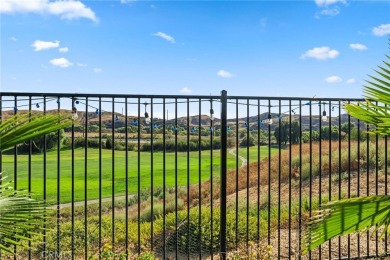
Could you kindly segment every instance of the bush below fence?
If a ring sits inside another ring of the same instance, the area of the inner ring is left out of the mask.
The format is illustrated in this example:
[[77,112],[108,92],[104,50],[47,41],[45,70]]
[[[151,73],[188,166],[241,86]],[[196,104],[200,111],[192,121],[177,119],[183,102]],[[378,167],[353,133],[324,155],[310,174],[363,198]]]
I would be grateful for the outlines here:
[[[128,241],[133,254],[138,251],[138,224],[141,232],[140,240],[141,246],[141,251],[147,250],[153,241],[155,255],[161,255],[163,250],[163,240],[166,244],[166,248],[167,252],[173,252],[177,249],[179,255],[199,255],[199,249],[206,255],[211,251],[217,252],[220,246],[219,229],[220,214],[219,209],[215,208],[212,215],[209,207],[202,207],[202,211],[199,219],[199,209],[195,208],[191,209],[188,216],[190,222],[187,222],[187,211],[183,210],[176,213],[170,213],[165,216],[165,225],[166,231],[164,240],[163,233],[163,220],[162,216],[158,217],[153,223],[153,238],[151,241],[151,222],[145,222],[139,223],[131,221],[128,222]],[[102,225],[101,234],[103,246],[112,245],[111,237],[112,231],[112,219],[108,216],[102,216],[100,220],[98,216],[88,217],[88,237],[85,237],[85,219],[76,219],[73,226],[71,221],[67,221],[63,222],[60,228],[61,237],[60,242],[60,248],[72,248],[72,242],[74,246],[74,256],[83,256],[84,242],[88,240],[88,248],[93,249],[99,249],[99,225]],[[237,227],[238,232],[236,235],[236,212],[230,209],[227,213],[227,247],[231,250],[235,248],[235,242],[244,243],[247,237],[251,241],[255,241],[258,235],[263,236],[266,234],[266,229],[260,230],[261,235],[257,232],[257,216],[247,216],[244,211],[238,212]],[[42,255],[43,250],[50,251],[56,251],[57,232],[55,228],[48,230],[46,240],[46,248],[44,249],[38,239],[31,245],[36,249],[32,251],[34,255]],[[115,245],[124,245],[126,236],[124,232],[126,224],[123,217],[115,219]],[[113,251],[117,253],[123,252],[122,246],[117,246]],[[53,217],[53,222],[48,222],[48,226],[55,225]],[[248,234],[246,229],[247,219],[249,225]],[[265,226],[266,224],[262,218],[261,225]],[[183,238],[180,241],[176,240],[177,237]],[[211,222],[213,228],[211,231]],[[19,252],[23,254],[26,252]]]

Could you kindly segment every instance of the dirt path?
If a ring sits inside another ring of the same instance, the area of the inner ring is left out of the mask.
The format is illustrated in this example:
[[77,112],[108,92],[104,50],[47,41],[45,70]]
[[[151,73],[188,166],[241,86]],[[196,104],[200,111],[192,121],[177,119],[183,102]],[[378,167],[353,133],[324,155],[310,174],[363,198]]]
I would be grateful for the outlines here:
[[[59,205],[60,207],[60,209],[67,208],[72,206],[72,203],[63,203]],[[76,201],[78,202],[74,202],[74,207],[83,206],[85,205],[85,201]],[[99,203],[99,199],[93,199],[87,201],[87,205]],[[125,200],[127,196],[123,195],[121,196],[116,196],[115,195],[114,200]],[[103,202],[112,202],[112,197],[108,197],[100,199]],[[135,196],[137,195],[135,194],[130,194],[129,196],[128,194],[128,199],[130,199]],[[54,205],[49,208],[53,209],[57,209],[57,205]]]
[[[240,167],[242,167],[246,165],[247,165],[247,159],[244,157],[240,155],[239,154],[238,157],[241,161],[242,162]],[[231,148],[233,149],[229,149],[229,153],[234,156],[237,156],[236,153],[236,148]]]

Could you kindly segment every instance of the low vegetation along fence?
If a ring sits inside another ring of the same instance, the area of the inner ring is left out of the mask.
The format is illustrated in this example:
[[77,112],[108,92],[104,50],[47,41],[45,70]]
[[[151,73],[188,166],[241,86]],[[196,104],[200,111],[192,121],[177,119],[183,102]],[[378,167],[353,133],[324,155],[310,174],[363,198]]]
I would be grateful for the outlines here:
[[[273,259],[325,259],[360,258],[389,255],[388,239],[371,232],[334,239],[308,254],[301,255],[308,218],[324,203],[342,198],[387,193],[389,162],[387,138],[367,134],[371,127],[347,115],[343,108],[343,104],[359,101],[350,99],[325,99],[228,96],[224,90],[220,96],[97,95],[92,94],[28,93],[1,93],[1,119],[5,120],[15,114],[30,113],[65,113],[74,118],[74,124],[69,128],[30,141],[2,153],[0,157],[1,168],[13,182],[14,188],[29,190],[35,198],[44,199],[52,205],[47,217],[45,234],[15,248],[15,252],[23,258],[116,259],[154,256],[163,259],[209,259],[223,257]],[[2,252],[2,258],[14,257]]]

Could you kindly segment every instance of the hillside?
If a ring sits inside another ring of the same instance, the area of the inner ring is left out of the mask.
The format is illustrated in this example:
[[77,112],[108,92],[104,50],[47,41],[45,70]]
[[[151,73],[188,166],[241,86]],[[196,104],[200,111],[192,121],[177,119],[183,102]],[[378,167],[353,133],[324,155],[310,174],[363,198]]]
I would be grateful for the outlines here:
[[[114,116],[115,122],[115,128],[125,127],[125,115],[118,113],[113,114],[109,112],[103,112],[101,115],[102,125],[111,128],[111,123]],[[248,118],[244,117],[238,118],[239,125],[241,125],[249,121],[250,130],[256,130],[260,120],[264,120],[268,118],[268,113],[263,113],[258,116],[252,116]],[[194,115],[189,117],[189,127],[195,127],[199,126],[199,121],[200,119],[201,126],[208,127],[211,121],[209,115]],[[331,117],[331,125],[336,126],[346,123],[350,120],[351,124],[357,125],[357,119],[350,117],[346,114],[342,114],[340,119],[339,116]],[[303,130],[308,130],[310,127],[310,115],[302,115],[296,114],[291,117],[292,122],[301,120]],[[312,115],[311,120],[312,130],[318,130],[321,122],[321,126],[328,126],[330,122],[322,122],[320,115]],[[88,112],[87,116],[89,125],[99,125],[99,115],[94,112]],[[270,127],[271,131],[274,131],[278,121],[278,114],[274,113],[271,113],[274,123]],[[6,119],[14,114],[14,110],[2,111],[1,115],[2,119]],[[187,117],[179,117],[177,120],[177,124],[183,127],[187,125]],[[86,114],[85,112],[78,112],[79,119],[82,123],[85,118]],[[153,122],[159,125],[163,124],[163,119],[154,117]],[[236,125],[236,119],[234,118],[227,119],[228,125]],[[175,125],[175,119],[166,120],[166,125]],[[221,121],[218,117],[213,120],[214,125],[220,125]],[[129,124],[138,117],[133,116],[128,116],[128,122]],[[260,124],[261,129],[268,130],[269,124]],[[67,113],[71,114],[71,110],[60,109],[60,113]],[[141,125],[146,126],[143,115],[140,117]],[[280,120],[288,122],[290,120],[287,115]],[[49,110],[46,112],[50,114],[59,112],[57,110]],[[28,113],[28,110],[19,110],[18,114]],[[42,111],[32,110],[31,113],[42,113]],[[360,125],[362,129],[367,128],[362,122]],[[115,119],[118,115],[118,120]]]

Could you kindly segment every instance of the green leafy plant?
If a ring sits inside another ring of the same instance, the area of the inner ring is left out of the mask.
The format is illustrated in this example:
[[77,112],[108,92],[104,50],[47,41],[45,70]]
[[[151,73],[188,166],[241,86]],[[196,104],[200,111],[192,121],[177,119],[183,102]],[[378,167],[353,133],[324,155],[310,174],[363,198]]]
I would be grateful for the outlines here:
[[[26,246],[22,241],[30,240],[32,235],[42,234],[47,213],[47,209],[45,201],[37,200],[30,198],[30,194],[24,190],[13,190],[11,181],[7,181],[7,177],[3,171],[0,175],[0,249],[13,254],[9,247],[10,245]],[[59,130],[73,123],[66,115],[31,115],[26,113],[24,114],[16,115],[0,123],[0,152],[4,151],[33,138]]]
[[[334,237],[367,230],[375,226],[375,229],[383,228],[382,236],[386,230],[389,231],[390,219],[390,196],[384,195],[380,196],[373,196],[345,199],[327,204],[323,205],[321,211],[311,219],[306,237],[306,244],[303,251],[304,253],[315,248]],[[370,76],[371,80],[367,81],[368,85],[364,86],[364,90],[366,102],[360,102],[357,104],[346,104],[345,108],[351,116],[364,121],[368,124],[376,126],[371,132],[373,134],[390,135],[390,62],[383,61],[384,65],[378,67],[376,71],[378,77]],[[390,56],[386,56],[389,61]]]

